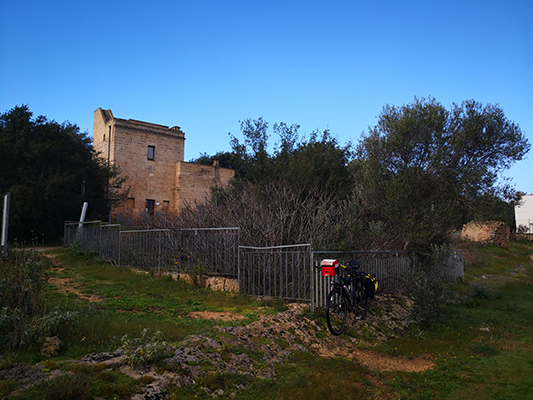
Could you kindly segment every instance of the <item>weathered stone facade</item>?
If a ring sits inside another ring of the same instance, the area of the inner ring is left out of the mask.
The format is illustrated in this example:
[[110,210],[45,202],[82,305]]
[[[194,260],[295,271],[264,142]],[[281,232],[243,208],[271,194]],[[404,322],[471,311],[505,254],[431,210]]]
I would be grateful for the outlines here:
[[111,111],[98,108],[94,114],[93,139],[93,148],[112,164],[119,166],[122,174],[126,178],[125,187],[130,187],[130,196],[126,204],[112,211],[112,215],[119,219],[137,217],[144,212],[158,212],[162,211],[177,212],[188,204],[202,203],[212,186],[225,186],[234,175],[234,170],[221,168],[217,165],[207,166],[184,162],[184,147],[185,135],[179,126],[170,127],[134,120],[115,119]]
[[493,244],[505,248],[509,248],[510,234],[510,226],[500,221],[488,221],[486,222],[470,222],[463,227],[461,234],[462,239],[480,243],[483,244]]

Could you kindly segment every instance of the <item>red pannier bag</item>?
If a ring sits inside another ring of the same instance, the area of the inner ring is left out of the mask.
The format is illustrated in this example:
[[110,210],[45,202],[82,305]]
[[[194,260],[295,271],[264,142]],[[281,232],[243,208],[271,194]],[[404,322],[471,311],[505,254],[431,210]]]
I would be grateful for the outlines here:
[[336,275],[336,268],[340,265],[338,261],[337,260],[329,259],[325,259],[321,261],[321,264],[322,276],[328,276],[332,277]]

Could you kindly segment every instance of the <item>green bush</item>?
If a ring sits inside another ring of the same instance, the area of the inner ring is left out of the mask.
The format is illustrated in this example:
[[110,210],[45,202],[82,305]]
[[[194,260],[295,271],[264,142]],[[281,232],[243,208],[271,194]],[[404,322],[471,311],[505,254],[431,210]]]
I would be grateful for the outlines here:
[[33,399],[37,398],[47,400],[79,400],[92,399],[90,384],[91,386],[92,377],[88,374],[69,374],[62,375],[51,380],[43,382],[23,392],[19,397],[22,399]]
[[163,358],[170,349],[167,343],[161,340],[162,332],[158,331],[150,335],[148,329],[143,329],[138,337],[132,338],[128,335],[124,335],[121,340],[121,346],[124,351],[124,361],[133,368],[136,365],[142,365],[156,362]]
[[81,244],[77,242],[74,242],[69,245],[68,250],[70,255],[74,257],[83,259],[84,260],[91,260],[91,259],[99,257],[99,253],[91,249],[86,250],[82,250],[81,248]]
[[430,326],[440,321],[442,314],[442,306],[451,298],[453,280],[448,273],[447,261],[450,247],[446,246],[434,246],[430,255],[420,257],[415,261],[415,265],[411,270],[408,277],[408,284],[406,290],[407,294],[412,298],[414,304],[413,311],[413,316],[423,327]]
[[1,261],[0,276],[0,345],[4,348],[25,348],[42,343],[47,336],[56,335],[71,327],[78,315],[74,312],[62,312],[59,308],[55,308],[50,312],[43,314],[45,308],[44,289],[49,276],[45,270],[46,262],[33,254],[27,255],[13,254],[11,259]]
[[19,347],[25,347],[29,346],[33,343],[42,343],[47,336],[63,335],[68,334],[75,327],[78,313],[74,311],[63,311],[58,307],[41,317],[34,318],[27,324],[22,327],[19,342]]
[[7,307],[13,309],[18,309],[23,316],[36,314],[41,311],[44,303],[42,298],[43,290],[48,278],[48,274],[44,271],[45,263],[43,260],[29,258],[18,261],[11,259],[1,262],[0,275],[0,307]]

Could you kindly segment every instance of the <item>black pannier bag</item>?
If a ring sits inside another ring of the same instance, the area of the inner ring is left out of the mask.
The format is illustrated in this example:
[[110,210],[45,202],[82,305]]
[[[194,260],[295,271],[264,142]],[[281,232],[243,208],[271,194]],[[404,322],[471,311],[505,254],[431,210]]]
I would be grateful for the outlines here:
[[370,274],[366,274],[364,282],[366,293],[369,299],[373,299],[377,291],[378,287],[378,283],[374,275]]

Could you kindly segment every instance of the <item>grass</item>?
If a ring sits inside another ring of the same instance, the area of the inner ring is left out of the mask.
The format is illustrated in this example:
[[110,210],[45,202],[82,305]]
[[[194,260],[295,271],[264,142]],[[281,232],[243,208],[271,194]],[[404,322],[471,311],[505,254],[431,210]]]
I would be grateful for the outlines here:
[[[431,369],[421,372],[374,371],[347,359],[317,357],[310,351],[293,354],[277,370],[277,379],[259,379],[239,374],[206,373],[194,386],[168,387],[167,399],[209,399],[213,398],[256,399],[326,399],[330,398],[361,399],[454,399],[475,398],[479,400],[508,399],[533,399],[533,334],[533,269],[532,264],[533,242],[511,243],[510,249],[464,244],[467,261],[464,281],[456,284],[454,301],[445,305],[439,322],[429,327],[412,326],[411,334],[373,346],[372,350],[383,354],[412,360],[418,357],[430,358],[435,364]],[[192,334],[214,335],[214,326],[222,323],[190,317],[192,311],[231,311],[247,316],[244,321],[226,322],[221,324],[247,324],[255,320],[259,312],[275,314],[286,307],[281,301],[266,301],[194,288],[166,277],[156,277],[102,264],[90,264],[61,250],[55,252],[66,269],[51,274],[60,278],[69,278],[79,283],[81,292],[101,297],[101,302],[90,302],[72,294],[58,293],[50,288],[47,293],[49,305],[79,312],[76,334],[66,338],[60,356],[48,361],[33,350],[5,353],[0,368],[4,368],[15,362],[42,362],[49,369],[59,368],[66,359],[79,358],[89,352],[114,350],[125,333],[137,335],[145,328],[163,333],[164,340],[172,344]],[[126,398],[141,390],[142,382],[134,382],[114,370],[90,369],[72,370],[71,380],[53,382],[40,389],[52,391],[65,386],[77,388],[79,400],[86,392],[90,396]],[[227,349],[227,355],[246,354],[258,361],[263,360],[263,353],[243,347]],[[0,399],[16,388],[15,381],[0,381]],[[357,326],[347,329],[347,335],[358,339]],[[306,313],[305,317],[322,321],[319,309],[316,314]],[[32,390],[24,391],[18,398],[31,398]]]
[[[189,316],[192,311],[216,311],[229,310],[249,317],[243,321],[221,323],[229,325],[246,324],[256,318],[256,309],[261,306],[260,302],[247,297],[213,291],[209,289],[196,289],[182,282],[176,282],[169,276],[158,277],[142,273],[136,273],[126,268],[117,268],[107,264],[89,262],[81,258],[72,257],[66,250],[55,250],[55,254],[64,268],[60,271],[55,270],[51,274],[52,278],[69,279],[78,284],[77,290],[82,294],[97,296],[101,301],[92,301],[85,300],[75,293],[64,293],[56,291],[52,285],[47,285],[47,307],[59,306],[64,310],[77,311],[79,315],[75,335],[63,339],[62,358],[79,358],[90,352],[111,351],[116,348],[118,339],[127,333],[138,334],[144,329],[162,332],[167,342],[173,343],[182,339],[189,335],[212,332],[214,326],[222,322],[195,318]],[[34,348],[29,350],[34,353],[33,362],[43,361]],[[13,358],[24,357],[24,351],[13,354]]]

